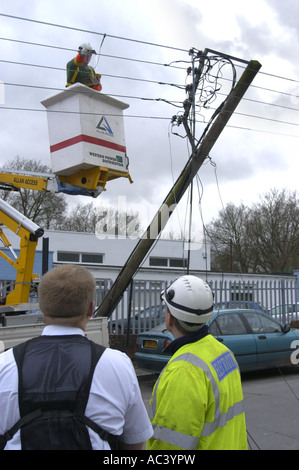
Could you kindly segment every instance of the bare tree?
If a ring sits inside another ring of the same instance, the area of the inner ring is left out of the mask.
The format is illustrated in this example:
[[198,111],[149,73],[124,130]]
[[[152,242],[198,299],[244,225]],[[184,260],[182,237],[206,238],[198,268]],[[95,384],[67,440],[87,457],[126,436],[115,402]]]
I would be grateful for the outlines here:
[[97,221],[96,209],[93,207],[93,202],[86,204],[79,204],[73,208],[69,214],[65,219],[60,229],[67,231],[86,232],[94,233]]
[[288,192],[285,189],[280,192],[278,190],[272,189],[271,191],[260,198],[260,202],[253,205],[251,212],[251,217],[250,234],[255,255],[255,267],[257,272],[290,272],[299,267],[299,206],[296,192]]
[[216,270],[249,272],[251,267],[250,252],[250,240],[248,234],[248,225],[247,227],[249,209],[242,204],[238,207],[231,203],[219,213],[218,219],[214,219],[207,227],[207,232],[211,243],[212,269]]
[[121,212],[111,207],[96,207],[93,202],[86,204],[79,204],[73,209],[65,220],[61,229],[72,231],[97,233],[98,236],[133,237],[138,237],[141,233],[141,226],[138,213],[135,213],[131,211],[125,212]]
[[260,198],[260,202],[249,208],[241,204],[238,208],[233,204],[229,204],[219,213],[219,217],[211,222],[206,229],[211,243],[212,269],[216,270],[266,273],[281,272],[290,272],[299,267],[299,206],[296,192],[289,193],[285,190],[279,191],[274,189]]
[[[16,192],[1,191],[1,197],[13,207],[37,224],[46,229],[54,229],[60,226],[65,217],[67,205],[65,195],[48,192],[31,190],[32,189],[20,189],[20,191]],[[6,168],[15,170],[35,172],[44,174],[50,172],[49,167],[33,160],[27,160],[18,156],[17,157],[5,165]]]

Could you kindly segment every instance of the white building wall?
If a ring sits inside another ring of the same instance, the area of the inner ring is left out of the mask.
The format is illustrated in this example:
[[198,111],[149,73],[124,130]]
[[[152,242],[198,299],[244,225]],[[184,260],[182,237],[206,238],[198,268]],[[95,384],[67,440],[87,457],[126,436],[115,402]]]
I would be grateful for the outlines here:
[[[95,274],[96,278],[103,278],[114,279],[127,260],[137,243],[138,239],[122,238],[110,238],[98,239],[95,234],[87,233],[56,231],[45,231],[44,237],[49,238],[49,250],[54,252],[53,259],[54,264],[59,264],[58,252],[75,253],[103,254],[103,263],[95,265],[88,263],[88,268]],[[176,268],[171,266],[171,260],[187,260],[188,252],[182,241],[160,239],[154,246],[150,253],[146,256],[138,273],[141,278],[145,275],[155,278],[160,278],[161,272],[169,273],[172,277],[174,273],[182,273],[184,268]],[[190,271],[210,271],[210,254],[209,245],[203,247],[191,246],[190,265]],[[167,266],[150,265],[152,257],[167,263]],[[42,242],[40,239],[37,248],[42,250]]]
[[[190,273],[198,276],[210,283],[215,293],[215,301],[231,301],[240,290],[240,297],[251,299],[251,292],[254,292],[253,299],[268,308],[284,301],[293,302],[296,295],[296,276],[279,274],[272,275],[234,273],[219,273],[210,271],[210,252],[209,245],[191,249]],[[96,280],[114,282],[138,241],[128,238],[98,239],[95,234],[59,231],[45,231],[44,237],[49,238],[49,249],[53,254],[53,265],[65,264],[65,261],[59,261],[58,257],[59,253],[83,254],[93,254],[102,255],[102,262],[98,264],[82,262],[80,257],[80,264],[88,268]],[[169,260],[178,260],[187,259],[188,252],[182,241],[161,239],[156,243],[139,268],[134,277],[135,281],[157,281],[168,285],[175,279],[186,272],[183,267],[176,267],[170,266]],[[19,248],[19,237],[8,230],[7,236],[15,249]],[[150,262],[151,258],[167,260],[167,266],[152,266]],[[42,239],[38,240],[37,250],[42,250]],[[285,287],[287,293],[285,298]]]

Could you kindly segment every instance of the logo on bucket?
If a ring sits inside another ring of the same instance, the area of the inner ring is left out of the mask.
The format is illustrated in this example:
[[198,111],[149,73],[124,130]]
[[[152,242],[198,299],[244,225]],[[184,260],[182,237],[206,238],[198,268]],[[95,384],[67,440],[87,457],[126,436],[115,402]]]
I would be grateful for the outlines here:
[[113,132],[106,118],[103,116],[99,122],[96,128],[101,131],[103,131],[113,136]]

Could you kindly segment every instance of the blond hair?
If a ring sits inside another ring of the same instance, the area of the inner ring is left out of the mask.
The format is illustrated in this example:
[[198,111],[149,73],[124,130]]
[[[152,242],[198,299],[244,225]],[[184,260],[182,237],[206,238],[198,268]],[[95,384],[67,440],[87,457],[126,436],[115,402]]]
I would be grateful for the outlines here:
[[84,268],[80,266],[70,265],[64,265],[55,268],[47,272],[42,278],[39,285],[38,290],[39,306],[44,315],[53,318],[69,319],[75,317],[80,317],[86,314],[94,296],[96,285],[94,277]]

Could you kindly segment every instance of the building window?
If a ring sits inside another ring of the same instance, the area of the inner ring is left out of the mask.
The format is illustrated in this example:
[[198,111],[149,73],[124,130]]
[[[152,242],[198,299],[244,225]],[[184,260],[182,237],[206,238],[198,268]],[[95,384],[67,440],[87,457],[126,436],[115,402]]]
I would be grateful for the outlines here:
[[177,258],[170,258],[154,257],[150,257],[149,264],[150,266],[163,267],[179,268],[183,268],[186,267],[186,261],[185,259]]
[[151,267],[152,266],[167,267],[168,265],[168,259],[166,258],[150,257],[149,263]]
[[181,268],[186,267],[186,259],[180,259],[170,258],[169,261],[169,266],[172,267],[177,268]]
[[80,258],[79,253],[67,252],[57,252],[57,261],[66,262],[80,263]]
[[65,252],[57,252],[57,261],[60,262],[78,263],[95,264],[103,264],[103,259],[104,255],[103,254],[91,253],[87,253]]
[[103,255],[101,254],[83,253],[82,254],[82,263],[86,263],[101,264],[103,263]]

